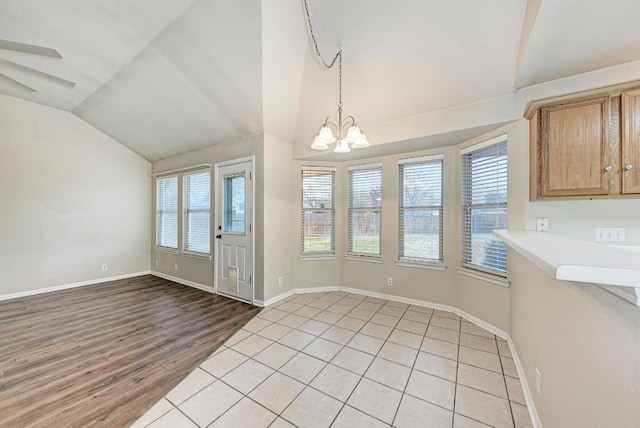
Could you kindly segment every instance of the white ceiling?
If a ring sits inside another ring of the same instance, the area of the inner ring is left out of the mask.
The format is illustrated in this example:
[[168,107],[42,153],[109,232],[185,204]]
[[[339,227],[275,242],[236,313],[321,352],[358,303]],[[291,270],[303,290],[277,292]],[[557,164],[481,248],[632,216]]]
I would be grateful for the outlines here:
[[[0,63],[0,72],[38,90],[32,94],[0,80],[0,92],[70,111],[151,161],[264,131],[296,144],[308,144],[324,116],[336,115],[337,70],[322,70],[309,46],[301,0],[103,0],[5,0],[0,3],[0,39],[55,48],[64,56],[62,60],[0,50],[0,57],[77,83],[73,89]],[[527,0],[498,0],[468,1],[408,0],[377,2],[364,0],[308,0],[321,51],[331,57],[341,45],[344,50],[344,110],[366,127],[499,97],[522,87],[640,59],[640,36],[635,21],[640,14],[639,0]],[[424,147],[436,144],[451,144],[487,129],[484,125],[423,141],[418,139],[396,147]]]

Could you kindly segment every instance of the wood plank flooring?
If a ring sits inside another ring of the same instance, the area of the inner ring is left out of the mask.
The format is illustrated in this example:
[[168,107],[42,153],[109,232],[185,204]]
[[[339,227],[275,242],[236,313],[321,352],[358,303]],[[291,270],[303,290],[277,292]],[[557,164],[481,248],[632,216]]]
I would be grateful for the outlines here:
[[150,407],[167,393],[239,329],[258,313],[261,308],[147,275],[134,278],[0,302],[0,427],[125,427],[137,420]]

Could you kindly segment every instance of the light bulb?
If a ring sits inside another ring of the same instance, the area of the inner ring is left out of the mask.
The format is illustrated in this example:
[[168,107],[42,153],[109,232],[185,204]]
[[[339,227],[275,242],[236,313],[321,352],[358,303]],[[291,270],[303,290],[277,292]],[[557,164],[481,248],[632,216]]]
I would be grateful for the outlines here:
[[317,150],[326,150],[328,149],[328,145],[324,142],[320,136],[316,136],[314,139],[313,143],[311,146],[312,149]]
[[341,139],[343,140],[339,140],[334,151],[336,153],[347,153],[351,151],[347,142],[345,139]]

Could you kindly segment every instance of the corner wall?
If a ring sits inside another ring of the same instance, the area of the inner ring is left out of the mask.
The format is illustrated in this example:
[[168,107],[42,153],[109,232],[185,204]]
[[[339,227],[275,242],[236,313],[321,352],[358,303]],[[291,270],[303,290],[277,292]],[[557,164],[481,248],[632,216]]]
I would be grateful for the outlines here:
[[[548,428],[617,427],[640,427],[640,308],[624,301],[596,285],[555,280],[515,251],[509,251],[509,267],[512,284],[511,336],[525,373],[542,425]],[[535,368],[541,372],[541,394],[535,391]]]
[[[148,211],[151,200],[150,163],[112,139],[68,112],[0,95],[0,295],[31,292],[44,288],[60,286],[149,270],[149,245],[151,228]],[[108,271],[101,270],[103,263],[108,265]]]

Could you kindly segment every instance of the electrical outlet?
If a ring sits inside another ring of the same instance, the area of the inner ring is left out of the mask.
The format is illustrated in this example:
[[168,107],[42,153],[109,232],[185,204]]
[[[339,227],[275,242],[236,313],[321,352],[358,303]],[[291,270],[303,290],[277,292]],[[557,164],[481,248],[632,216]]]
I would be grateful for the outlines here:
[[548,232],[549,230],[549,219],[547,218],[538,217],[537,220],[536,226],[536,230],[539,232]]
[[625,242],[625,228],[595,228],[595,240],[599,242]]
[[392,287],[393,285],[393,279],[392,277],[388,277],[387,280],[387,286]]
[[176,264],[178,263],[174,264],[174,270],[177,271],[178,271],[178,264]]
[[283,277],[279,277],[278,280],[278,284],[279,286],[283,286]]
[[155,259],[155,266],[158,266],[159,264],[159,263],[158,259]]
[[108,271],[108,264],[102,264],[102,268],[101,266],[102,271]]
[[538,394],[541,394],[541,374],[538,368],[536,368],[535,371],[535,380],[536,390]]

